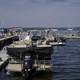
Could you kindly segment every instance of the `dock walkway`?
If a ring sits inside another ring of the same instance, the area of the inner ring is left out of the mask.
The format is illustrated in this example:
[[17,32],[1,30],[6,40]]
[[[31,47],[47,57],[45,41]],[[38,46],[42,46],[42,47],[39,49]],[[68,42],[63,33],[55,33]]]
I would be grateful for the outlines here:
[[2,38],[0,40],[1,41],[11,38],[15,37],[16,35],[12,36],[10,36]]
[[8,45],[12,43],[14,42],[12,41],[17,41],[18,40],[18,36],[16,35],[12,35],[14,36],[7,36],[3,38],[0,38],[0,50],[2,50],[4,46]]

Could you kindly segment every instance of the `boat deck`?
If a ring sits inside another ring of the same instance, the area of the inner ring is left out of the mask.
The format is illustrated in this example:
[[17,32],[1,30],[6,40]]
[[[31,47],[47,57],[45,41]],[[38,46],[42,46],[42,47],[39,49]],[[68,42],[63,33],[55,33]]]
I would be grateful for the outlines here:
[[24,65],[18,64],[7,64],[9,65],[5,68],[9,71],[18,72],[22,72],[23,67],[22,66]]

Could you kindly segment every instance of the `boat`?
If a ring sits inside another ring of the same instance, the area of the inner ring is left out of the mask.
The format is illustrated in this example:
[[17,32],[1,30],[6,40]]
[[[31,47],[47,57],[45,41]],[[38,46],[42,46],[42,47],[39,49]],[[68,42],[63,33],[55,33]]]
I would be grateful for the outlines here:
[[[32,41],[32,40],[29,34],[25,36],[25,38],[18,41],[13,42],[12,44],[7,47],[7,53],[11,58],[12,56],[12,60],[9,59],[11,63],[9,63],[6,69],[10,72],[10,71],[15,72],[21,72],[26,70],[27,67],[27,70],[31,70],[33,67],[37,67],[33,65],[37,64],[38,65],[38,63],[41,64],[43,63],[46,64],[45,61],[46,59],[50,59],[51,58],[51,54],[53,49],[51,45],[47,44],[47,41],[46,40],[42,40]],[[27,55],[29,57],[30,55],[31,59],[29,60],[25,59],[26,57]],[[30,64],[31,67],[30,68],[28,67]],[[44,60],[42,62],[39,60]],[[38,66],[38,69],[40,67],[42,66]],[[15,66],[17,66],[16,68],[15,70]],[[15,59],[16,58],[18,59]],[[42,63],[39,63],[40,62]],[[48,66],[47,67],[48,69]]]
[[39,40],[34,43],[31,38],[29,34],[27,35],[26,35],[25,39],[23,39],[19,41],[15,41],[14,43],[7,47],[7,54],[11,55],[9,56],[20,57],[21,54],[22,56],[26,54],[33,54],[34,56],[34,52],[36,54],[40,54],[41,55],[46,54],[46,55],[51,53],[52,49],[52,46],[48,44],[45,43],[47,43],[46,40]]
[[50,45],[55,46],[64,46],[66,44],[63,42],[50,42]]

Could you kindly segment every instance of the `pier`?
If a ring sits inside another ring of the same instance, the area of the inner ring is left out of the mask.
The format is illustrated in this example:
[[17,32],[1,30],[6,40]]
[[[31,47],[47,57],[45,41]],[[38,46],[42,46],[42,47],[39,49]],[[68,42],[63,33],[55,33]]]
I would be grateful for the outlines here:
[[0,38],[0,49],[4,48],[3,47],[12,43],[15,41],[18,41],[19,40],[17,35],[12,35],[14,36],[9,36],[2,38]]
[[7,66],[9,62],[9,58],[7,54],[6,47],[15,41],[18,41],[19,39],[17,35],[13,35],[11,36],[7,36],[3,37],[5,36],[0,37],[0,79],[3,80],[4,78],[3,74],[4,75],[3,73],[6,71],[6,66]]
[[[0,80],[2,80],[6,79],[5,74],[6,76],[6,66],[7,66],[9,62],[9,58],[7,54],[6,47],[15,41],[18,40],[17,36],[16,35],[14,36],[10,36],[3,38],[0,39]],[[5,77],[5,78],[4,79],[4,77]]]

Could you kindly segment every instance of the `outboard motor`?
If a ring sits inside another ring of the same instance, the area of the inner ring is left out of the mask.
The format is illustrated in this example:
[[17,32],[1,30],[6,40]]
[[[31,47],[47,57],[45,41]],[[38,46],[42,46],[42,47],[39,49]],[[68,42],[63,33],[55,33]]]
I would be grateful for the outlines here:
[[30,71],[32,68],[32,61],[31,56],[25,56],[24,61],[24,69]]

